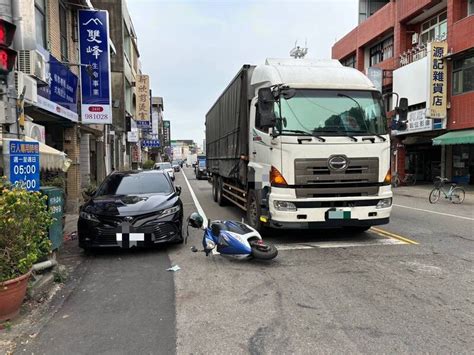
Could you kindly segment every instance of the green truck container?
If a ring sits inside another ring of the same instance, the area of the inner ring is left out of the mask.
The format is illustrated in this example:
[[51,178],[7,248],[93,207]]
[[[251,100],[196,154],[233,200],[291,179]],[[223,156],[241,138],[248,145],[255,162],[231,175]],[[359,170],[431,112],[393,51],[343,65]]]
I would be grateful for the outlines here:
[[49,238],[52,243],[52,250],[58,249],[62,245],[63,241],[63,217],[64,213],[63,209],[64,203],[64,194],[62,189],[55,187],[49,187],[45,186],[40,188],[40,192],[48,197],[47,201],[47,205],[50,212],[51,212],[54,219],[53,223],[49,229]]

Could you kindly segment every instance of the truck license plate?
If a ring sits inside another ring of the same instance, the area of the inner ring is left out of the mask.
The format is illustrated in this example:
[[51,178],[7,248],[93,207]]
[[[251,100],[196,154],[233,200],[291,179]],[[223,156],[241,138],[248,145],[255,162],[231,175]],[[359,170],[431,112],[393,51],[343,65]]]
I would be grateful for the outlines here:
[[333,211],[328,211],[328,219],[351,219],[351,211],[337,210],[331,210]]

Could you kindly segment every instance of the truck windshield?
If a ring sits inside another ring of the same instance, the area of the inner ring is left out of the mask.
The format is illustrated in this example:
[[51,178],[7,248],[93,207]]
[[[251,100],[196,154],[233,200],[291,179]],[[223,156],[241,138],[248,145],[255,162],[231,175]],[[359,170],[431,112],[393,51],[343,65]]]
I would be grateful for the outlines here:
[[[381,101],[381,96],[379,92],[371,91],[341,90],[297,89],[295,96],[287,100],[281,97],[281,112],[282,122],[278,129],[280,134],[291,135],[299,134],[318,135],[354,135],[387,134],[387,128],[386,119]],[[280,116],[278,104],[275,104],[276,116]]]

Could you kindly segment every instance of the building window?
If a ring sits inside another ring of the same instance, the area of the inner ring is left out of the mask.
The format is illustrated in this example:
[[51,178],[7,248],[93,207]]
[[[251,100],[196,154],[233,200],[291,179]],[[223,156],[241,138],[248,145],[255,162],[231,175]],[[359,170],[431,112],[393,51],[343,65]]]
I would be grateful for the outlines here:
[[474,15],[474,0],[468,0],[468,11],[467,9],[468,16],[473,15]]
[[390,37],[370,48],[370,66],[377,64],[392,57],[393,57],[393,37]]
[[35,20],[36,40],[37,44],[38,44],[44,48],[46,48],[47,41],[46,40],[46,31],[45,0],[35,0]]
[[421,29],[421,42],[426,43],[431,42],[437,40],[442,41],[447,38],[447,11],[437,16],[430,19],[422,24]]
[[460,59],[454,61],[453,66],[453,94],[457,94],[464,93],[470,91],[474,91],[474,54],[473,56]]
[[61,56],[63,61],[68,61],[68,55],[67,22],[67,13],[66,9],[62,3],[60,3],[59,8],[59,13],[60,35],[60,40]]
[[131,40],[131,36],[129,31],[127,27],[125,21],[124,24],[124,52],[129,62],[131,63],[132,59],[131,52],[131,47],[132,45]]
[[351,55],[353,56],[347,57],[347,58],[340,61],[343,66],[349,67],[356,68],[356,55]]

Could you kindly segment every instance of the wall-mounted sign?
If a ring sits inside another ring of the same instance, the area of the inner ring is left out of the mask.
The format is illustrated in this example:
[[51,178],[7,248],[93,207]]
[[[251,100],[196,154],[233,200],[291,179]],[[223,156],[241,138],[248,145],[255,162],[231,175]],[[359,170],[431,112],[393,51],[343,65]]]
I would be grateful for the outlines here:
[[137,75],[136,80],[136,96],[137,100],[136,105],[136,121],[145,121],[150,122],[150,96],[149,79],[149,75]]
[[74,122],[78,122],[77,103],[77,91],[78,77],[66,66],[61,63],[53,56],[48,51],[41,54],[43,54],[47,63],[46,64],[46,81],[48,85],[44,86],[38,86],[37,90],[38,96],[38,101],[37,106],[56,115],[66,118]]
[[443,41],[444,42],[434,42],[428,43],[428,69],[429,73],[428,80],[428,96],[429,100],[427,103],[427,111],[426,116],[430,118],[445,118],[447,114],[446,110],[447,98],[447,68],[445,56],[447,53],[447,42]]
[[132,131],[127,132],[127,138],[128,142],[132,142],[135,143],[139,141],[139,131],[137,129],[133,130],[132,128]]
[[160,147],[160,141],[156,139],[144,139],[146,140],[142,140],[142,146],[144,147],[155,148]]
[[376,67],[369,67],[367,71],[367,76],[371,81],[376,88],[381,92],[382,92],[383,82],[383,69]]
[[139,144],[133,144],[131,147],[131,155],[132,161],[133,163],[137,163],[141,162],[142,158],[142,152],[140,147]]
[[413,133],[429,131],[446,128],[446,119],[430,119],[426,117],[426,109],[419,109],[421,110],[409,111],[407,119],[407,129],[404,131],[400,131],[392,130],[392,135],[404,135]]
[[81,115],[82,123],[87,124],[112,124],[111,93],[110,54],[109,40],[108,11],[99,10],[78,10],[78,16],[80,55],[80,63],[86,65],[91,65],[88,67],[82,66],[80,71],[82,100],[81,105]]
[[170,121],[168,120],[164,120],[163,123],[163,144],[165,147],[170,146],[170,141],[171,143],[170,136],[171,138],[170,131]]
[[9,158],[10,162],[7,166],[9,167],[9,178],[11,183],[20,187],[22,187],[30,191],[38,191],[40,187],[40,169],[39,146],[39,142],[29,142],[12,140],[8,142],[6,152],[4,152]]

